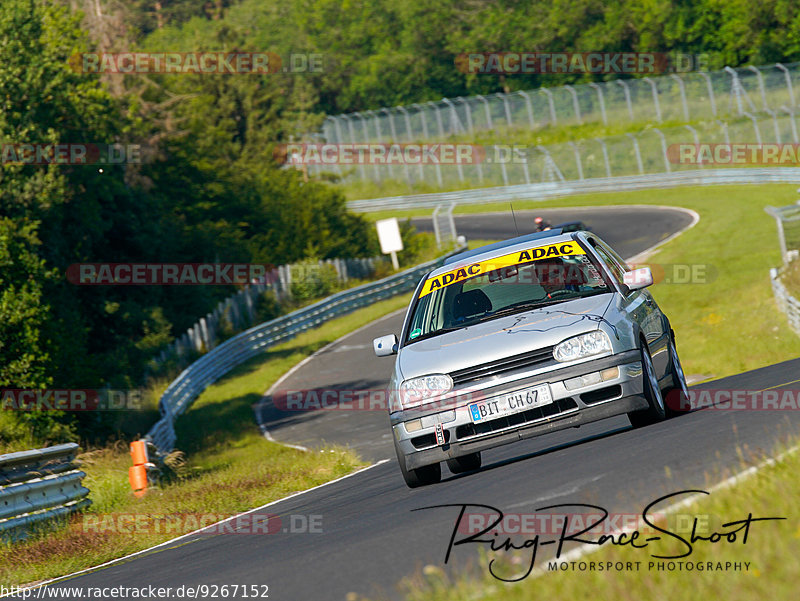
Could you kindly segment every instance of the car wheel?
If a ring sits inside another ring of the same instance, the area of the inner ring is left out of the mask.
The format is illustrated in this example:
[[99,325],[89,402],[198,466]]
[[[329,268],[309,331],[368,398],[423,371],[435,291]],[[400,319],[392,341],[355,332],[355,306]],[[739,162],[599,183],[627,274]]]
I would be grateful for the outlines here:
[[457,474],[477,470],[481,467],[482,461],[481,454],[480,452],[477,452],[447,460],[448,469],[454,474]]
[[627,414],[634,428],[642,427],[655,423],[664,419],[666,414],[663,397],[661,393],[655,373],[655,369],[649,351],[643,345],[641,350],[642,364],[643,393],[648,403],[648,408]]
[[422,486],[438,483],[441,479],[441,464],[437,463],[413,469],[406,469],[405,455],[396,448],[397,457],[401,472],[405,482],[409,488],[416,488]]
[[669,369],[672,379],[672,385],[663,392],[663,396],[665,401],[665,411],[668,418],[683,414],[689,412],[689,394],[684,372],[678,355],[675,343],[674,332],[671,332],[669,343]]

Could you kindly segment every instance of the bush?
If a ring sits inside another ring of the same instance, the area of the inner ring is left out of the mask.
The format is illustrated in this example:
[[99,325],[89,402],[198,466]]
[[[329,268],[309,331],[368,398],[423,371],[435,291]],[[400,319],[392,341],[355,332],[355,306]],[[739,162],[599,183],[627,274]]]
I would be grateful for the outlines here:
[[398,261],[401,267],[409,267],[425,260],[431,259],[436,255],[435,251],[436,247],[435,236],[430,233],[422,233],[412,224],[410,218],[405,221],[400,223],[400,233],[403,244],[403,250],[398,253]]
[[340,284],[338,275],[333,265],[323,264],[313,260],[309,260],[291,266],[291,294],[295,300],[301,302],[328,296],[340,288]]
[[257,297],[255,303],[255,313],[256,323],[262,323],[276,318],[283,314],[283,310],[273,290],[266,290]]

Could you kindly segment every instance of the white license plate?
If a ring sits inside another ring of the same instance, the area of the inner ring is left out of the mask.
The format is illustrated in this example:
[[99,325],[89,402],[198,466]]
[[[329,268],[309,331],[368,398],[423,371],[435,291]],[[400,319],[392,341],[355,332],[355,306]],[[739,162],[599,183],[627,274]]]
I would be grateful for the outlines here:
[[532,388],[519,391],[491,400],[469,405],[469,409],[472,421],[475,423],[520,412],[552,403],[553,399],[548,384],[543,384]]

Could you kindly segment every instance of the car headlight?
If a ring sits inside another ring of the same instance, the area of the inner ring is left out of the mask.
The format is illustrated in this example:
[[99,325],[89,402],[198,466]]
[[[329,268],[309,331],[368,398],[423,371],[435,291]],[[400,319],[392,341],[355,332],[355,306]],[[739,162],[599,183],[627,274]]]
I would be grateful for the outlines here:
[[427,399],[439,396],[451,390],[453,386],[453,380],[449,375],[443,374],[434,374],[405,380],[400,386],[400,399],[404,408],[421,404]]
[[601,330],[598,330],[568,339],[556,345],[553,351],[553,355],[556,360],[562,362],[567,362],[603,353],[612,351],[611,343],[607,334]]

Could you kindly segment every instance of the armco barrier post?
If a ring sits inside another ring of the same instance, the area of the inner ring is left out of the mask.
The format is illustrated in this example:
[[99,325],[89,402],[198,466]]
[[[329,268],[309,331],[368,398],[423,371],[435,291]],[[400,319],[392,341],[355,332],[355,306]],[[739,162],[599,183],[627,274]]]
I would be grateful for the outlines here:
[[133,462],[133,466],[129,470],[129,481],[135,496],[140,497],[146,493],[148,484],[147,473],[148,456],[146,444],[145,440],[138,440],[130,443],[130,450]]

